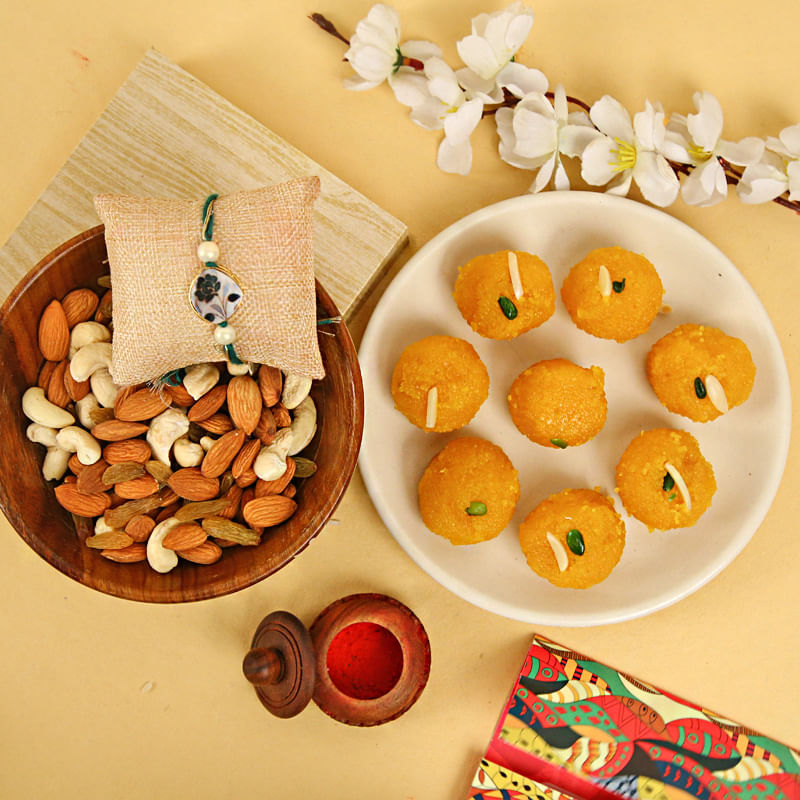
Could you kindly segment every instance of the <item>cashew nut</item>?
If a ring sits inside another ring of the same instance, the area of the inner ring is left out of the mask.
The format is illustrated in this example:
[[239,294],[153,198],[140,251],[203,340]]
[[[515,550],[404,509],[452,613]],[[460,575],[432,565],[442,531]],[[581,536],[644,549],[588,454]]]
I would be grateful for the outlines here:
[[309,394],[312,383],[312,379],[296,374],[285,374],[285,376],[281,398],[282,404],[289,410],[296,408],[303,399]]
[[218,383],[220,375],[218,370],[213,364],[207,363],[190,366],[187,370],[183,379],[183,386],[191,396],[196,400],[204,395]]
[[96,424],[92,418],[92,412],[100,408],[100,405],[92,392],[89,392],[85,397],[75,402],[75,408],[79,421],[85,428],[90,429]]
[[226,363],[228,373],[233,376],[252,374],[253,370],[251,363],[247,362],[236,364],[228,360]]
[[68,426],[59,431],[56,437],[57,446],[70,453],[76,453],[80,463],[84,465],[90,465],[95,463],[100,459],[102,450],[98,441],[86,430],[77,426]]
[[33,442],[42,444],[48,447],[52,447],[56,446],[56,438],[57,430],[53,428],[36,423],[31,423],[26,430],[26,435],[29,440]]
[[101,367],[90,376],[90,386],[92,392],[101,406],[105,408],[112,408],[120,388],[114,382],[109,370],[105,367]]
[[175,441],[188,432],[189,428],[189,421],[185,413],[182,409],[171,407],[154,418],[150,424],[146,439],[150,445],[154,457],[165,465],[170,466],[170,449]]
[[103,367],[110,369],[112,361],[112,345],[108,342],[101,341],[88,344],[80,348],[70,360],[70,371],[74,380],[80,382],[85,381],[95,372]]
[[309,394],[294,410],[293,420],[290,427],[292,434],[292,443],[287,455],[295,455],[304,449],[312,441],[317,429],[317,411],[313,400]]
[[74,357],[78,350],[89,344],[97,342],[107,342],[111,341],[111,333],[105,325],[95,321],[85,321],[77,324],[73,327],[70,335],[69,358]]
[[24,392],[22,399],[22,409],[24,414],[33,422],[49,427],[58,429],[72,424],[75,420],[73,415],[48,400],[45,396],[44,389],[33,385]]
[[211,436],[204,436],[200,438],[199,444],[202,448],[204,452],[208,452],[211,448],[216,443],[217,439]]
[[179,558],[176,552],[163,547],[162,542],[167,533],[173,528],[180,524],[180,520],[174,517],[169,517],[154,527],[147,541],[146,549],[147,561],[153,569],[160,573],[166,573],[170,571],[178,564]]
[[42,473],[45,480],[58,480],[62,478],[68,469],[68,464],[71,454],[57,445],[48,447],[42,467]]
[[97,519],[95,523],[94,530],[95,534],[104,533],[116,530],[106,523],[104,516],[100,515]]
[[200,465],[205,455],[206,450],[199,444],[194,443],[189,440],[188,436],[184,435],[175,440],[173,446],[173,455],[180,466],[185,467],[194,467]]
[[270,481],[281,477],[287,469],[286,458],[292,445],[293,430],[289,427],[280,429],[277,433],[273,443],[262,448],[254,462],[253,469],[257,476],[263,480]]

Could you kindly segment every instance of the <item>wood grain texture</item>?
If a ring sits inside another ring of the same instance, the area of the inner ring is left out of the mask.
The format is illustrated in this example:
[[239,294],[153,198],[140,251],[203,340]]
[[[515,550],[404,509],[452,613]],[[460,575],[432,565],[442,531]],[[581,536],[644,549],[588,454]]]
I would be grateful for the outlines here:
[[[0,449],[0,509],[22,538],[49,563],[73,579],[105,593],[134,600],[157,602],[176,602],[204,599],[236,591],[263,579],[291,561],[319,533],[338,504],[355,469],[363,424],[363,397],[360,372],[353,344],[345,324],[329,326],[331,334],[318,337],[327,377],[314,383],[311,391],[318,413],[318,431],[304,454],[317,463],[317,473],[301,482],[295,497],[298,509],[288,521],[268,529],[258,547],[232,548],[216,563],[209,566],[183,562],[166,576],[155,572],[144,562],[127,564],[109,561],[82,544],[92,532],[92,522],[70,514],[57,504],[52,485],[43,479],[41,471],[44,449],[26,439],[27,421],[21,411],[21,396],[29,385],[35,383],[43,362],[37,339],[38,319],[47,304],[78,287],[95,288],[97,277],[104,272],[106,252],[102,226],[97,226],[66,242],[27,274],[0,309],[0,386],[5,403],[0,420],[3,425],[5,446]],[[318,282],[317,287],[317,314],[321,317],[335,316],[339,311]]]
[[406,226],[155,50],[148,51],[93,126],[0,251],[0,272],[7,287],[15,285],[30,268],[63,242],[98,223],[92,197],[103,192],[188,199],[204,196],[212,191],[225,192],[250,189],[314,173],[321,178],[321,194],[315,206],[315,273],[345,317],[350,317],[407,239]]

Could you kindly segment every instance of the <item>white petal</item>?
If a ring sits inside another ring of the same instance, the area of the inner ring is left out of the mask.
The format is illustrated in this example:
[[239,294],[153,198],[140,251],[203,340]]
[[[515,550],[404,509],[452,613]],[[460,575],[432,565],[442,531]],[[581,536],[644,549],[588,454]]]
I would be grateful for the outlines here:
[[459,84],[465,91],[470,99],[474,98],[483,100],[486,103],[500,103],[503,99],[503,93],[494,80],[485,80],[468,68],[462,68],[455,72],[456,78]]
[[393,72],[394,58],[385,51],[371,45],[357,48],[349,59],[351,66],[361,77],[369,81],[383,81]]
[[432,95],[439,98],[446,105],[452,107],[460,104],[464,96],[454,72],[443,60],[437,57],[432,57],[425,63],[425,74],[429,79],[429,90]]
[[479,36],[470,35],[458,41],[457,46],[457,51],[464,64],[485,79],[492,79],[498,71],[499,66],[494,52],[486,39]]
[[787,168],[787,173],[789,184],[789,200],[794,201],[800,200],[800,161],[796,160],[790,163]]
[[540,168],[535,178],[531,191],[536,193],[546,188],[552,175],[556,160],[556,154],[554,153],[551,158],[544,162]]
[[618,175],[608,186],[605,193],[621,196],[626,196],[629,191],[633,176],[633,171],[629,169],[621,172]]
[[787,190],[788,178],[782,171],[769,164],[754,164],[746,168],[736,188],[740,199],[745,203],[754,204],[770,201]]
[[779,135],[780,142],[784,145],[789,154],[796,158],[800,157],[800,123],[783,129]]
[[409,118],[416,124],[428,130],[437,130],[443,128],[443,116],[445,112],[444,105],[436,98],[430,97],[421,103],[413,107]]
[[606,95],[592,105],[590,112],[590,119],[600,131],[613,139],[619,138],[627,142],[633,141],[633,129],[628,112],[618,101],[609,95]]
[[568,117],[568,105],[566,97],[566,92],[562,84],[560,84],[555,87],[554,92],[553,106],[557,119],[563,123],[567,121]]
[[509,108],[499,108],[495,114],[496,126],[500,141],[498,147],[499,154],[502,160],[511,165],[518,168],[532,170],[540,166],[544,159],[530,159],[519,156],[514,149],[516,145],[516,136],[513,130],[513,118],[514,112]]
[[569,179],[565,169],[560,159],[556,155],[556,169],[554,183],[555,189],[561,191],[569,190],[570,186]]
[[717,99],[710,92],[696,92],[692,98],[699,113],[687,115],[687,126],[692,139],[701,148],[709,152],[713,151],[722,132],[723,120],[722,109]]
[[765,145],[764,141],[756,137],[747,137],[735,143],[723,140],[719,140],[717,146],[716,153],[731,163],[742,166],[748,166],[757,162],[763,154]]
[[520,155],[534,158],[551,154],[558,148],[558,133],[556,121],[541,114],[523,108],[518,110],[514,117],[514,129],[517,139],[516,152]]
[[586,182],[592,185],[603,185],[609,182],[617,173],[613,165],[614,159],[611,153],[616,143],[606,135],[595,139],[587,145],[582,154],[582,164],[581,175]]
[[565,155],[571,157],[580,156],[591,141],[603,135],[591,127],[580,125],[567,124],[560,129],[559,134],[559,151]]
[[447,138],[454,144],[466,141],[482,118],[483,104],[480,100],[471,100],[462,104],[456,112],[447,115],[444,120],[444,129]]
[[431,96],[429,91],[428,82],[424,75],[410,72],[399,72],[394,75],[390,76],[388,81],[397,100],[404,105],[413,108],[428,100]]
[[647,99],[644,111],[635,114],[633,120],[634,132],[641,148],[645,150],[660,150],[664,140],[665,129],[664,124],[664,113],[657,110]]
[[636,163],[633,169],[633,177],[640,189],[644,198],[649,202],[661,207],[671,205],[677,196],[680,186],[679,180],[663,156],[650,151],[640,152],[637,155]]
[[507,88],[514,96],[521,97],[532,92],[543,93],[547,91],[548,81],[545,75],[539,70],[527,67],[517,62],[510,62],[497,74],[496,81],[498,86]]
[[508,26],[505,37],[505,47],[515,53],[520,48],[527,38],[533,24],[533,12],[528,10],[529,13],[525,13],[514,17]]
[[691,161],[688,151],[688,143],[683,134],[670,128],[668,124],[661,150],[662,154],[670,160],[679,163],[690,163]]
[[723,169],[716,158],[711,158],[696,167],[683,181],[681,191],[683,199],[689,204],[703,207],[713,205],[724,199],[727,195],[727,183]]
[[432,57],[441,57],[442,53],[440,47],[434,43],[422,40],[410,40],[403,43],[400,48],[401,52],[405,57],[418,59],[423,62]]
[[374,88],[382,83],[382,81],[369,81],[363,78],[357,77],[344,78],[344,87],[349,90],[362,91]]
[[454,143],[445,137],[440,144],[437,155],[437,164],[442,171],[449,173],[454,173],[463,175],[467,175],[471,169],[472,159],[472,149],[468,139],[458,143]]

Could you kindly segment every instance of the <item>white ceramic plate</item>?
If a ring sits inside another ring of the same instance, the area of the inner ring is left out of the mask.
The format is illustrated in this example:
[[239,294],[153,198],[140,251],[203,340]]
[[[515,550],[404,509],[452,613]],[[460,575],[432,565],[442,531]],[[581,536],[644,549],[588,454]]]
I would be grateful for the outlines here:
[[[597,193],[553,192],[513,198],[473,213],[443,231],[413,256],[392,282],[373,313],[359,353],[365,392],[365,428],[359,463],[369,494],[389,530],[412,559],[439,583],[478,607],[521,621],[558,626],[595,625],[625,620],[656,611],[690,594],[720,572],[742,550],[764,518],[778,488],[788,450],[791,416],[788,375],[775,331],[756,294],[727,257],[701,235],[670,216],[635,201]],[[417,482],[432,457],[451,439],[465,435],[479,435],[501,446],[518,469],[522,496],[511,524],[495,540],[459,548],[427,530],[418,513]],[[518,545],[518,525],[541,500],[562,489],[597,486],[612,496],[627,525],[627,542],[621,561],[607,580],[585,591],[556,588],[529,569]],[[645,377],[645,357],[653,343],[680,323],[708,323],[746,341],[758,370],[749,400],[714,422],[699,424],[667,411],[657,400]],[[691,528],[652,533],[625,512],[613,492],[615,466],[626,445],[642,430],[663,426],[691,431],[714,468],[718,485],[711,509]],[[647,255],[660,274],[671,313],[659,315],[647,333],[623,345],[591,336],[575,328],[560,299],[560,287],[570,267],[593,248],[616,245]],[[392,369],[406,345],[431,334],[447,334],[469,340],[488,368],[491,382],[489,398],[466,428],[447,434],[424,433],[394,409],[390,388]],[[516,248],[537,254],[549,265],[558,297],[554,316],[542,326],[508,342],[485,339],[470,330],[451,297],[458,267],[477,254]],[[523,369],[539,360],[562,356],[583,366],[600,365],[605,371],[609,413],[604,428],[590,443],[561,451],[534,445],[515,428],[505,402],[510,384]]]

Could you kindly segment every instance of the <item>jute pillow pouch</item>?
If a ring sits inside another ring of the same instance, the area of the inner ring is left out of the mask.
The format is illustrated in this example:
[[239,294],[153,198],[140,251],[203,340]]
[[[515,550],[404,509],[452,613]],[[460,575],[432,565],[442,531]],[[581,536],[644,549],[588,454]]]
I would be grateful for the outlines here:
[[95,206],[105,229],[114,305],[114,329],[111,374],[116,385],[123,386],[156,380],[176,369],[199,363],[238,359],[277,367],[283,371],[315,379],[325,377],[317,339],[316,299],[313,266],[313,205],[320,188],[319,178],[310,176],[259,189],[189,201],[102,195],[95,197]]

